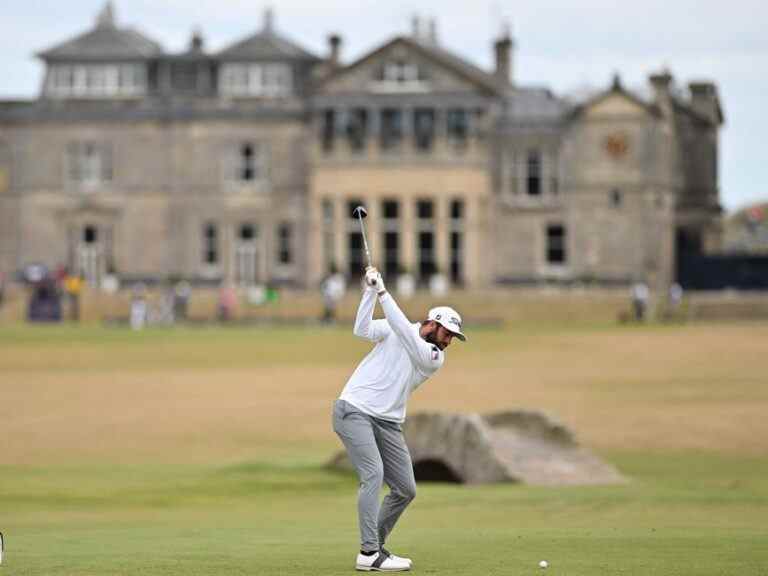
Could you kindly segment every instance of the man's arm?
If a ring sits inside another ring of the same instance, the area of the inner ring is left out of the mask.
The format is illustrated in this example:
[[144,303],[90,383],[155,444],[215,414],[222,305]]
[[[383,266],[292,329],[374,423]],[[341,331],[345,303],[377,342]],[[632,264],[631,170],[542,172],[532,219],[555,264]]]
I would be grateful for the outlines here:
[[442,362],[439,350],[435,345],[427,343],[413,328],[411,323],[388,292],[381,290],[379,294],[379,300],[390,327],[400,340],[409,356],[420,371],[430,374],[440,367]]
[[376,291],[374,287],[366,286],[358,310],[353,331],[354,335],[371,341],[376,342],[383,340],[386,336],[386,328],[383,321],[375,321],[372,319],[376,301]]

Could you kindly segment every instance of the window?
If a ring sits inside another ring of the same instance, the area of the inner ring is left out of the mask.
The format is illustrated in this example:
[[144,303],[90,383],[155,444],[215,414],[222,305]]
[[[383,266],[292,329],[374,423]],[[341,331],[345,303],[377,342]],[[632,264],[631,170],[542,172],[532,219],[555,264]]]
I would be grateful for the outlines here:
[[450,218],[454,221],[458,220],[462,220],[464,216],[464,204],[463,200],[452,200],[450,206]]
[[47,94],[54,97],[121,97],[142,95],[146,92],[146,67],[142,64],[127,64],[52,65],[49,71],[46,90]]
[[382,203],[382,208],[383,216],[385,220],[396,220],[399,216],[399,203],[395,200],[387,200]]
[[537,150],[533,149],[528,151],[527,162],[527,194],[530,196],[541,196],[541,153]]
[[228,169],[228,179],[242,185],[252,185],[258,182],[267,180],[268,175],[267,162],[267,145],[260,142],[242,142],[229,151],[230,155],[227,160],[229,164]]
[[566,238],[565,226],[558,224],[547,226],[547,240],[546,251],[547,263],[554,265],[564,265],[567,261]]
[[417,108],[414,111],[413,121],[414,125],[414,137],[416,149],[420,151],[429,151],[432,147],[435,134],[435,113],[434,109]]
[[241,224],[239,232],[239,237],[241,241],[246,242],[250,242],[254,241],[256,236],[255,231],[253,224],[247,223],[245,224]]
[[71,142],[66,148],[66,177],[69,184],[81,188],[91,188],[111,182],[113,177],[112,160],[112,151],[110,143],[84,141],[86,142]]
[[292,71],[290,66],[284,64],[268,63],[249,64],[241,63],[229,63],[222,65],[220,73],[220,90],[223,95],[232,96],[247,96],[276,97],[287,96],[292,93]]
[[553,195],[559,195],[559,163],[557,154],[554,154],[548,157],[548,164],[547,168],[549,175],[549,184],[550,186],[549,193]]
[[383,272],[386,278],[393,279],[400,273],[400,236],[399,223],[398,219],[400,214],[399,206],[399,202],[395,200],[385,200],[382,202],[383,224],[384,266]]
[[417,216],[420,220],[433,218],[433,202],[429,200],[418,200],[417,203]]
[[212,222],[208,222],[203,225],[203,247],[202,262],[207,265],[216,266],[219,262],[218,229],[216,223]]
[[459,108],[454,109],[448,109],[446,115],[446,120],[447,134],[449,141],[456,145],[462,146],[466,143],[469,133],[469,119],[467,110]]
[[322,208],[322,232],[323,254],[325,269],[329,271],[336,268],[335,247],[334,220],[334,205],[332,200],[328,199],[324,199],[321,204]]
[[244,144],[241,146],[240,157],[241,162],[240,169],[240,180],[245,181],[251,181],[255,179],[255,158],[253,144]]
[[464,281],[463,258],[464,230],[465,205],[463,200],[451,200],[450,207],[450,226],[449,247],[450,279],[453,284],[461,285]]
[[332,109],[326,109],[323,114],[322,132],[321,135],[323,149],[325,152],[329,152],[333,149],[335,134],[335,111]]
[[383,109],[381,113],[381,149],[388,150],[396,149],[400,144],[403,136],[402,111],[398,109]]
[[435,258],[434,209],[434,203],[430,200],[419,200],[416,205],[417,221],[417,244],[418,266],[418,276],[419,282],[423,284],[428,282],[430,277],[436,272]]
[[277,231],[278,263],[285,265],[291,264],[293,260],[292,247],[292,224],[283,222],[279,225]]
[[425,88],[424,84],[427,79],[427,72],[425,68],[415,63],[399,60],[394,60],[383,63],[375,70],[374,74],[375,88],[382,90],[422,90]]
[[347,113],[347,137],[351,151],[359,152],[364,150],[366,142],[368,126],[368,113],[366,109],[362,108],[354,108]]

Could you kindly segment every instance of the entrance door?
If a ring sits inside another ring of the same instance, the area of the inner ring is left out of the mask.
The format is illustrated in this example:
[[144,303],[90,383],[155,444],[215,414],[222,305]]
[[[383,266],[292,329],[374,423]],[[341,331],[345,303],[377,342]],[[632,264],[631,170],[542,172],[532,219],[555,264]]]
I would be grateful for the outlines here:
[[83,275],[85,281],[92,286],[98,286],[105,271],[105,258],[104,239],[97,226],[90,224],[86,224],[80,228],[79,240],[76,252],[77,259],[76,266],[76,270]]
[[249,223],[244,223],[239,226],[235,243],[235,279],[237,284],[241,286],[252,286],[260,283],[261,277],[259,269],[260,253],[258,245],[258,230],[255,224]]

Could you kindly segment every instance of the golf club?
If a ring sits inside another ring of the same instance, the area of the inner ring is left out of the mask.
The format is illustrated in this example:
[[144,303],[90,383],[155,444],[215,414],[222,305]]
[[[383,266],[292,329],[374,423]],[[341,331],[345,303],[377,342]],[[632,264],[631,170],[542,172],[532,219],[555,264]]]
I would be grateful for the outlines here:
[[367,212],[365,208],[361,205],[356,207],[353,211],[353,215],[359,219],[366,257],[367,259],[367,264],[369,267],[373,265],[372,260],[367,241],[366,237],[365,228],[363,223],[363,219],[367,217]]

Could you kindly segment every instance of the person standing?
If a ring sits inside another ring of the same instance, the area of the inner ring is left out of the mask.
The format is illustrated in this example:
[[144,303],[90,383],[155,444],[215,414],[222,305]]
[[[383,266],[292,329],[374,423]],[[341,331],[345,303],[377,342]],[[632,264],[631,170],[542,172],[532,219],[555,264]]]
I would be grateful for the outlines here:
[[336,312],[338,304],[343,297],[346,291],[346,282],[344,276],[336,269],[335,265],[332,265],[329,274],[321,284],[321,290],[324,306],[324,311],[321,320],[327,323],[335,322],[336,318]]
[[[410,571],[412,560],[391,554],[383,545],[402,513],[415,497],[416,486],[411,458],[402,430],[408,396],[444,364],[445,350],[455,337],[464,341],[461,317],[454,309],[444,306],[432,308],[423,323],[411,323],[385,288],[381,275],[376,268],[367,267],[365,277],[365,286],[353,329],[355,335],[375,343],[373,350],[361,361],[343,389],[333,408],[333,428],[343,443],[360,480],[358,496],[358,516],[361,545],[356,560],[356,569],[367,571]],[[377,298],[386,319],[372,320]],[[379,490],[385,482],[391,490],[379,503]]]

